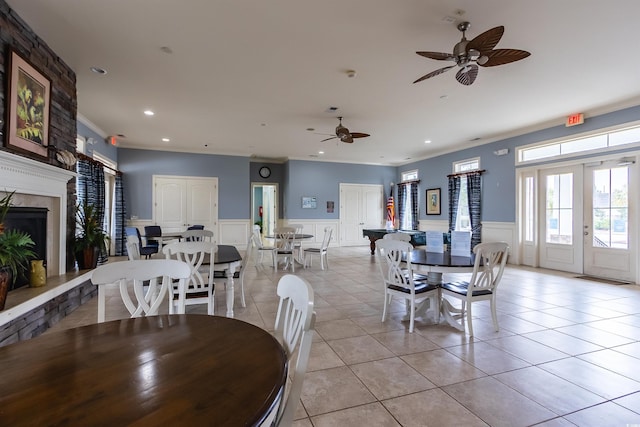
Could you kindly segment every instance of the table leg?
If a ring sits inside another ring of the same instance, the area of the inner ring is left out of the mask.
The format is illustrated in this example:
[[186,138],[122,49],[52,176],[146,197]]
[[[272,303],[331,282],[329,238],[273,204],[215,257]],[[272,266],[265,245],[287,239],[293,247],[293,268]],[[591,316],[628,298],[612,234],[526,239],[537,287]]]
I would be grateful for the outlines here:
[[375,255],[376,243],[375,245],[376,240],[378,240],[377,238],[373,236],[369,236],[370,244],[371,255]]
[[102,285],[98,286],[98,314],[97,323],[101,323],[105,321],[105,304],[106,300],[105,295],[105,288],[104,290],[105,285]]
[[226,289],[226,299],[227,311],[226,316],[230,318],[234,318],[233,304],[234,306],[234,281],[233,277],[235,272],[235,266],[231,265],[226,271],[227,278]]
[[[449,300],[443,297],[441,301],[441,312],[447,323],[451,326],[461,331],[464,331],[464,318],[462,310],[455,308],[449,301]],[[460,319],[460,321],[457,320]]]

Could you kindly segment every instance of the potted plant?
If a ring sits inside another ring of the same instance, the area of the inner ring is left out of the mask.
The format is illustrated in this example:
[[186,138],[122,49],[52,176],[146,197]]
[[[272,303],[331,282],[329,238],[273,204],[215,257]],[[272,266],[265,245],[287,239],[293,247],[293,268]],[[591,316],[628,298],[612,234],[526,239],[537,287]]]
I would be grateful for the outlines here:
[[16,230],[4,230],[4,220],[7,213],[12,204],[12,198],[15,191],[4,196],[0,201],[0,310],[4,309],[6,298],[8,292],[9,284],[15,282],[19,271],[28,267],[29,260],[34,258],[35,254],[32,249],[34,244],[29,234]]
[[73,251],[80,270],[96,268],[99,253],[107,253],[107,248],[110,238],[103,229],[99,219],[98,212],[94,205],[84,202],[76,205],[76,235],[73,244]]

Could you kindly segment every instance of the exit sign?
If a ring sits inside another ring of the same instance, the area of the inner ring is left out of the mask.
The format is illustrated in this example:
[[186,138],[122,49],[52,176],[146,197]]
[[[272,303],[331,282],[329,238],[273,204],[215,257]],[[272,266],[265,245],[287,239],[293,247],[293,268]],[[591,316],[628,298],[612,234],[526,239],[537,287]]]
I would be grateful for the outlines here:
[[584,114],[582,113],[577,113],[571,115],[567,117],[565,125],[567,127],[583,124],[584,122]]

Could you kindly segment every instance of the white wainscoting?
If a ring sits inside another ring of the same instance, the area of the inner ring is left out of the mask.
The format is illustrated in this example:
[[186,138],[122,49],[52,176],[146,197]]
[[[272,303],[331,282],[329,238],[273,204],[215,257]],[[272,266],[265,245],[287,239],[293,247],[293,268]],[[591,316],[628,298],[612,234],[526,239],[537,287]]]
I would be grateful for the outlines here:
[[240,250],[245,250],[251,233],[252,233],[252,225],[250,220],[242,220],[238,219],[236,220],[218,220],[220,241],[218,242],[219,244],[236,246]]
[[[302,246],[305,247],[315,246],[319,247],[322,243],[324,235],[324,228],[328,226],[333,228],[332,238],[329,246],[339,246],[339,220],[311,220],[307,219],[303,220],[299,219],[287,219],[281,221],[281,226],[287,226],[290,224],[299,224],[303,226],[302,234],[310,234],[314,236],[313,238],[304,240],[302,242]],[[363,240],[363,245],[368,244],[368,240]]]

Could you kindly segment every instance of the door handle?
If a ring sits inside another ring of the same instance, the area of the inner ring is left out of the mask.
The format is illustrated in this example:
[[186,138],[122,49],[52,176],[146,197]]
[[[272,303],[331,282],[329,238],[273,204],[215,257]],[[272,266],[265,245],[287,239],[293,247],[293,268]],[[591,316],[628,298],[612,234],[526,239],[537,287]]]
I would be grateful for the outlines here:
[[588,235],[589,233],[590,232],[586,231],[585,230],[584,235]]

